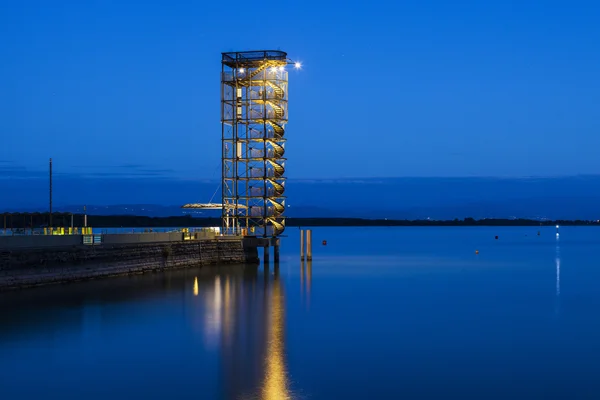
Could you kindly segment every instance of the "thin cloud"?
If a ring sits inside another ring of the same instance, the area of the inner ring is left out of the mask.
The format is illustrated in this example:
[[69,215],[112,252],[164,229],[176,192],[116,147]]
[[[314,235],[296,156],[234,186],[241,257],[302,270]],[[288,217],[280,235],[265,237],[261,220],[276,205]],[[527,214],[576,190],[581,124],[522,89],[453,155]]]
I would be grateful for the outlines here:
[[132,169],[141,169],[146,167],[148,167],[143,165],[137,164],[122,164],[117,166],[114,168]]
[[82,173],[78,176],[97,177],[145,177],[143,176],[150,177],[157,177],[164,176],[164,173],[160,172],[152,171],[135,171],[131,172],[94,172]]
[[[78,165],[71,167],[83,170],[79,173],[90,174],[99,174],[108,173],[121,174],[132,173],[127,171],[133,171],[141,173],[150,173],[154,174],[158,173],[162,174],[166,174],[176,172],[172,169],[160,168],[152,168],[152,166],[137,164],[123,164],[119,165]],[[100,172],[93,172],[89,173],[85,170],[104,170]]]
[[[176,171],[165,168],[151,168],[153,167],[134,164],[125,164],[117,166],[70,166],[62,168],[61,171],[54,170],[53,175],[57,177],[80,178],[158,178],[170,176]],[[39,179],[48,177],[48,170],[31,170],[21,165],[16,165],[12,162],[7,160],[0,160],[0,179]]]
[[17,178],[37,178],[48,175],[48,172],[42,171],[34,171],[28,170],[22,166],[12,165],[0,165],[0,179]]
[[172,169],[162,168],[153,168],[150,166],[135,164],[124,164],[116,167],[117,168],[131,170],[135,171],[134,174],[149,174],[153,175],[160,174],[170,174],[176,171]]
[[156,173],[165,174],[172,173],[175,171],[171,169],[139,169],[136,171],[140,172],[149,173]]
[[137,169],[141,168],[148,167],[140,164],[128,164],[110,165],[104,164],[102,165],[75,165],[71,167],[73,168],[90,169]]

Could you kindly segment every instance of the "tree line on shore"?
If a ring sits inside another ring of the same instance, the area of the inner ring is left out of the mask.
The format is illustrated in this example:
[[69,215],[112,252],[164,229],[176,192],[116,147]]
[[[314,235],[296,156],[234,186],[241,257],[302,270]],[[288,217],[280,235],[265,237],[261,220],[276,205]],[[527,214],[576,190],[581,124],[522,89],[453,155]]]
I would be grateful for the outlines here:
[[[416,220],[374,219],[350,218],[291,218],[287,217],[286,222],[287,227],[330,226],[352,226],[356,227],[375,226],[388,227],[397,226],[552,226],[557,225],[588,226],[600,225],[600,221],[576,220],[546,220],[542,221],[530,219],[478,219],[470,218],[447,220],[432,220],[428,219]],[[189,216],[153,217],[129,215],[87,215],[87,226],[99,228],[135,227],[206,227],[221,226],[221,218],[215,217],[200,218]],[[0,217],[0,228],[9,229],[32,229],[50,226],[50,213],[2,213]],[[84,226],[84,214],[52,213],[52,227],[70,227],[72,222],[74,227]]]

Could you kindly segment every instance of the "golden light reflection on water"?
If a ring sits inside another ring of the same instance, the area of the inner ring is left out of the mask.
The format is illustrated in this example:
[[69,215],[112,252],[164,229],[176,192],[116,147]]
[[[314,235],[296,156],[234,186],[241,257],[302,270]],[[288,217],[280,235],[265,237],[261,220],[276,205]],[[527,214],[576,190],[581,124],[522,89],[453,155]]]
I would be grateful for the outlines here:
[[269,328],[265,378],[262,390],[262,400],[283,400],[292,399],[289,388],[287,373],[285,365],[284,340],[285,310],[284,296],[282,292],[281,283],[276,276],[272,289],[270,303]]
[[238,276],[224,274],[205,279],[194,277],[193,283],[194,303],[199,305],[198,310],[204,313],[203,324],[203,337],[207,348],[220,349],[225,377],[224,381],[229,398],[243,399],[286,400],[295,398],[291,390],[286,367],[285,346],[285,300],[283,283],[279,278],[279,269],[275,268],[275,273],[266,270],[264,276],[264,285],[258,283],[259,273],[242,279]]

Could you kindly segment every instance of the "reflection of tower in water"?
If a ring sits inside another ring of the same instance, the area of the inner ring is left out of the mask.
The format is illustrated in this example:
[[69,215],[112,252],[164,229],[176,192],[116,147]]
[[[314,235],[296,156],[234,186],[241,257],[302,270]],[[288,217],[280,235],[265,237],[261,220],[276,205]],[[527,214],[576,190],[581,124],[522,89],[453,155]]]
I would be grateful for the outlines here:
[[284,399],[290,399],[291,397],[288,385],[288,380],[285,362],[285,351],[284,346],[285,338],[285,301],[282,286],[276,271],[269,299],[269,318],[268,343],[266,359],[266,368],[264,382],[262,390],[262,399],[267,400]]
[[222,392],[220,398],[237,399],[246,394],[253,393],[261,380],[263,366],[262,359],[265,349],[265,335],[266,317],[262,305],[262,289],[258,279],[258,275],[254,272],[231,280],[229,293],[236,292],[235,301],[228,302],[230,324],[223,324],[232,327],[227,332],[224,328],[220,333],[221,340],[220,347],[221,380],[220,387]]
[[279,271],[276,267],[274,276],[266,270],[264,276],[260,277],[256,270],[246,272],[242,276],[231,276],[228,290],[227,285],[227,277],[221,277],[222,315],[222,323],[219,333],[220,341],[219,345],[221,370],[220,381],[220,398],[235,399],[290,399],[285,366],[284,336],[285,316],[285,301],[283,287],[278,277]]

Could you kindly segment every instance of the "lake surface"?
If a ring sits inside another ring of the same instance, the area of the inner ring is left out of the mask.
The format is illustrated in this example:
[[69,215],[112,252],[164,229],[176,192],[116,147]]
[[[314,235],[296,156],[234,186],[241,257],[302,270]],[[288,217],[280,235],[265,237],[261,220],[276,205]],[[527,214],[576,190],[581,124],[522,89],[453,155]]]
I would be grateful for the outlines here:
[[76,399],[435,399],[600,399],[600,227],[561,227],[559,238],[554,228],[404,227],[400,228],[314,228],[314,260],[301,268],[298,228],[289,228],[282,244],[282,261],[279,268],[220,267],[184,270],[46,287],[0,294],[0,396],[1,400],[39,398]]

